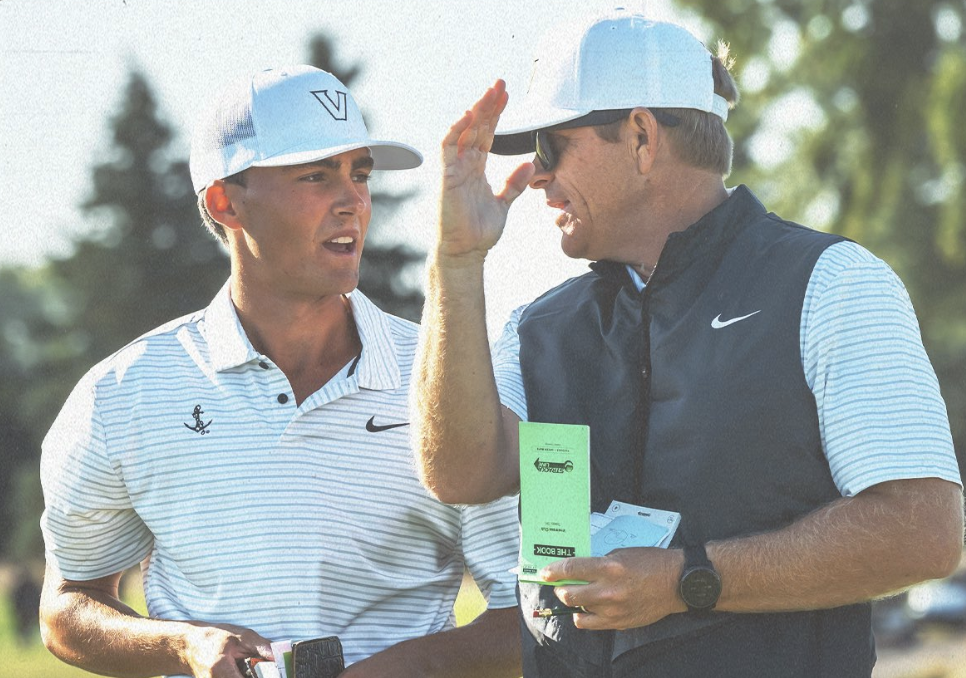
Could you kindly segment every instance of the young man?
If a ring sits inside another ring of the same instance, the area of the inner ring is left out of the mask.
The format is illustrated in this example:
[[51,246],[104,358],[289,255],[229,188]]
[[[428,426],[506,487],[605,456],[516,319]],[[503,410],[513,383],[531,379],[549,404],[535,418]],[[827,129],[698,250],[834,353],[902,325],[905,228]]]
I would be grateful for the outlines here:
[[[601,558],[561,559],[541,571],[543,580],[573,579],[589,583],[557,587],[520,584],[525,676],[802,676],[868,677],[875,660],[868,601],[923,580],[947,576],[960,560],[963,535],[962,490],[943,401],[904,287],[887,266],[854,243],[787,222],[767,212],[746,187],[725,188],[733,148],[723,124],[738,92],[724,64],[683,28],[621,12],[572,28],[554,30],[538,52],[527,96],[501,120],[508,97],[500,81],[452,128],[442,144],[444,169],[438,242],[431,263],[413,412],[424,480],[444,502],[481,502],[515,492],[519,484],[517,425],[522,420],[590,425],[592,460],[592,511],[604,511],[612,499],[682,513],[681,527],[671,549],[628,548]],[[563,252],[595,262],[590,273],[566,282],[514,314],[490,361],[484,317],[483,261],[502,233],[510,203],[528,186],[544,190],[562,233]],[[487,153],[537,153],[493,196],[484,175]],[[560,604],[583,607],[575,616],[532,619],[532,610]]]
[[[357,105],[344,85],[327,72],[303,66],[261,72],[225,91],[197,128],[192,145],[190,169],[204,220],[230,250],[231,277],[208,308],[157,328],[98,365],[78,384],[44,442],[42,469],[46,507],[43,522],[49,564],[41,610],[45,643],[61,659],[97,673],[121,676],[185,675],[237,677],[240,658],[271,658],[270,641],[338,635],[349,666],[344,676],[519,676],[519,642],[512,574],[517,548],[516,504],[510,499],[479,507],[447,507],[426,494],[414,473],[408,438],[408,390],[417,326],[382,312],[355,289],[371,208],[367,182],[373,169],[407,169],[420,165],[420,154],[405,144],[370,139]],[[466,567],[489,600],[489,608],[472,625],[454,629],[452,607]],[[120,573],[141,561],[149,618],[142,618],[118,599]]]

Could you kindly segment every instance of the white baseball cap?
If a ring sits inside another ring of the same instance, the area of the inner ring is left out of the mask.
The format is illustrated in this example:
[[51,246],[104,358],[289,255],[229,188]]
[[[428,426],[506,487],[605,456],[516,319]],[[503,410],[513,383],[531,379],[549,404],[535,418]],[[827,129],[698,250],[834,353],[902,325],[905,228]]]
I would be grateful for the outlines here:
[[250,167],[269,167],[295,165],[316,161],[363,147],[370,149],[375,169],[410,169],[422,164],[422,156],[415,148],[399,142],[371,139],[360,111],[348,88],[330,73],[307,65],[264,70],[229,86],[202,116],[194,130],[190,155],[190,172],[195,193],[205,189],[215,180],[227,177]]
[[498,124],[492,152],[505,155],[515,155],[534,151],[533,131],[564,125],[595,111],[626,109],[638,107],[695,109],[713,113],[726,121],[729,103],[714,91],[712,55],[702,43],[684,28],[675,24],[650,20],[640,15],[617,9],[608,14],[562,26],[550,31],[537,48],[529,87],[524,97],[514,100],[512,93],[507,108]]

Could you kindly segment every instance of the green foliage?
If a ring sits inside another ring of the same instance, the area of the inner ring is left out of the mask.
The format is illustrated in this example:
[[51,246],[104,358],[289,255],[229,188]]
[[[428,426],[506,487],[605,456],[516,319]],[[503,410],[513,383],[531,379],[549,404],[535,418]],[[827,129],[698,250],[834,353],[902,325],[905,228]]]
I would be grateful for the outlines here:
[[4,482],[17,482],[3,493],[5,524],[11,526],[2,543],[8,555],[21,558],[41,553],[38,518],[42,507],[37,469],[41,440],[73,386],[87,369],[148,330],[206,305],[228,275],[228,260],[217,242],[201,227],[186,162],[167,157],[171,131],[158,117],[156,104],[147,82],[139,73],[131,74],[120,109],[111,122],[114,144],[110,157],[93,168],[93,193],[81,208],[93,225],[89,234],[75,242],[74,253],[31,271],[5,271],[0,278],[5,315],[4,354],[0,370],[13,376],[3,381],[4,459],[9,465]]
[[6,592],[0,589],[0,654],[4,659],[2,675],[23,678],[91,678],[91,674],[63,663],[50,654],[42,644],[38,630],[28,642],[24,644],[18,641],[15,629],[13,604]]
[[966,196],[966,130],[961,122],[966,105],[966,40],[963,33],[964,3],[930,0],[911,3],[898,0],[705,0],[686,4],[710,22],[713,35],[730,42],[743,99],[727,124],[736,140],[734,182],[749,183],[769,208],[786,218],[848,236],[862,244],[889,263],[904,281],[919,315],[924,342],[937,371],[950,415],[961,468],[966,457]]
[[[961,460],[966,453],[966,145],[966,40],[962,29],[966,16],[962,2],[878,0],[694,0],[681,4],[705,22],[710,36],[730,41],[743,98],[727,124],[736,141],[733,183],[748,183],[773,210],[787,218],[852,237],[890,263],[905,281],[918,313],[925,343],[940,378]],[[227,261],[219,245],[200,225],[185,162],[169,155],[170,128],[160,119],[148,83],[136,72],[131,77],[112,125],[115,141],[111,156],[93,169],[94,191],[82,207],[93,228],[71,255],[33,270],[0,269],[0,503],[0,550],[21,556],[37,548],[35,490],[15,497],[14,484],[36,488],[35,470],[40,441],[71,388],[85,370],[138,335],[166,321],[204,306],[227,276]],[[373,194],[376,211],[363,258],[361,289],[389,312],[417,320],[423,300],[413,275],[423,255],[380,236],[380,228],[396,205],[408,195]],[[309,42],[309,60],[350,83],[361,67],[338,68],[330,40],[320,34]]]
[[186,161],[168,159],[166,151],[172,132],[157,116],[157,106],[146,80],[135,72],[130,78],[120,112],[113,118],[114,157],[93,169],[93,194],[81,207],[96,225],[92,233],[78,242],[71,257],[49,262],[49,280],[65,299],[63,317],[51,319],[53,327],[73,333],[77,354],[63,356],[82,370],[122,347],[126,342],[159,325],[205,306],[227,278],[229,267],[224,251],[201,226]]
[[[17,471],[34,461],[36,453],[33,447],[36,440],[30,421],[31,409],[25,405],[30,399],[29,374],[39,358],[31,340],[31,329],[42,316],[39,292],[29,284],[27,273],[19,269],[0,270],[0,468],[5,469],[0,475],[0,502],[10,505],[8,498],[16,492]],[[14,522],[0,511],[0,545],[8,543],[15,528]]]
[[[0,552],[18,560],[43,553],[38,521],[42,508],[38,464],[41,441],[74,384],[92,366],[142,334],[166,322],[205,307],[230,274],[225,249],[202,227],[186,161],[170,155],[171,128],[159,118],[156,102],[146,79],[140,73],[132,73],[111,127],[114,144],[108,157],[92,169],[93,192],[80,207],[91,227],[88,234],[76,241],[73,253],[33,270],[0,269],[0,424],[0,517]],[[422,255],[406,246],[380,243],[377,223],[373,223],[365,250],[360,288],[383,309],[417,321],[421,311],[422,293],[411,284],[410,269],[422,261]],[[334,71],[331,42],[319,35],[310,41],[312,60],[318,66]],[[410,195],[373,194],[381,220]],[[359,67],[336,71],[346,83],[356,76]]]

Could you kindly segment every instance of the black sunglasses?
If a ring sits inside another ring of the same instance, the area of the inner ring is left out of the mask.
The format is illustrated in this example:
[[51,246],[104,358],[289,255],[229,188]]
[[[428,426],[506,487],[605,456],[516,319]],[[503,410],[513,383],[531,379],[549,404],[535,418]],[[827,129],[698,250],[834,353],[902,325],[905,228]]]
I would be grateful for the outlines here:
[[[534,145],[536,157],[545,171],[550,171],[554,169],[559,159],[559,154],[553,142],[551,133],[558,130],[589,126],[607,125],[626,118],[632,109],[594,111],[576,119],[536,131],[534,135]],[[678,125],[680,121],[677,117],[658,109],[649,109],[660,124],[671,127]]]

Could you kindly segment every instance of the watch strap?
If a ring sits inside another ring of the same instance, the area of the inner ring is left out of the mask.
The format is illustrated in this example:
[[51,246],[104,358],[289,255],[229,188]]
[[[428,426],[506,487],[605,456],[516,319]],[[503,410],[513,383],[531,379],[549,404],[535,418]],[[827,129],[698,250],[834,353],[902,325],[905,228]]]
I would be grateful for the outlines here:
[[700,542],[685,544],[683,548],[684,554],[684,572],[692,568],[700,566],[714,568],[707,556],[706,548],[704,542]]
[[703,542],[690,542],[683,547],[685,561],[679,584],[679,595],[688,608],[689,613],[696,616],[705,616],[711,613],[716,604],[721,592],[721,585],[720,576],[707,556],[706,549]]

